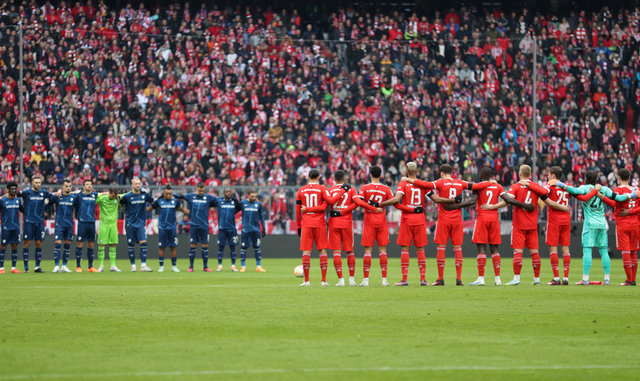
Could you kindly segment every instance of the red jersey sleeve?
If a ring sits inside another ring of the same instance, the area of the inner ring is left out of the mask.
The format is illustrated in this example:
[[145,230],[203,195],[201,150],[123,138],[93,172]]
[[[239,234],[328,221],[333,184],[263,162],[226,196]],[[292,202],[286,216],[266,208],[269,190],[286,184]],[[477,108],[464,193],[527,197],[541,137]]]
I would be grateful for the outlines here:
[[529,188],[534,192],[540,196],[549,194],[549,190],[532,181],[530,181],[527,186]]
[[483,181],[485,182],[476,183],[472,184],[472,185],[471,189],[474,191],[478,191],[483,190],[490,186],[492,183],[488,181]]
[[[597,193],[598,191],[594,188],[586,195],[580,195],[576,196],[576,199],[583,201],[587,201]],[[617,202],[607,197],[603,197],[602,201],[609,206],[613,208],[617,207]]]
[[296,206],[295,204],[296,210],[296,219],[297,227],[299,230],[302,226],[301,225],[302,220],[301,207],[300,203],[301,201],[300,192],[299,190],[296,194]]
[[323,201],[320,205],[313,207],[311,207],[305,208],[305,213],[314,213],[321,212],[325,211],[329,204],[325,201]]
[[418,187],[420,188],[427,189],[431,190],[436,188],[436,182],[429,182],[418,179],[416,179],[413,184]]
[[323,186],[322,192],[322,196],[325,201],[329,204],[332,205],[336,203],[345,192],[343,188],[337,193],[335,197],[332,197],[331,194],[327,188]]
[[370,211],[375,211],[378,209],[377,208],[363,201],[363,197],[359,194],[353,197],[353,204],[351,205],[355,205],[353,209],[351,210],[355,209],[355,207],[359,206]]
[[398,203],[394,205],[395,208],[402,211],[407,212],[413,213],[414,211],[414,209],[405,205],[401,203]]

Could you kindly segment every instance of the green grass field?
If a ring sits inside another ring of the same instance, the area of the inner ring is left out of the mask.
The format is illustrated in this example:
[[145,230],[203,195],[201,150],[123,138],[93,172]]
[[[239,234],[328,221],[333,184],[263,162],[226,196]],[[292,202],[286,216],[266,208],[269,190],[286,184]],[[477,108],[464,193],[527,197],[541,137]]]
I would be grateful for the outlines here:
[[[312,258],[311,288],[300,288],[292,270],[300,260],[282,259],[265,260],[266,273],[231,273],[226,267],[224,273],[185,272],[186,259],[179,260],[183,273],[22,274],[0,276],[1,297],[0,354],[0,380],[39,379],[200,379],[204,378],[277,380],[314,379],[475,379],[637,379],[640,361],[637,345],[640,334],[640,288],[616,286],[560,287],[532,286],[530,261],[525,263],[521,287],[455,287],[454,263],[448,262],[446,287],[417,287],[418,267],[412,257],[408,287],[381,287],[376,257],[369,288],[333,287],[337,276],[329,264],[329,288],[320,288],[318,258]],[[464,282],[472,282],[476,277],[475,259],[465,258]],[[621,261],[615,259],[612,263],[612,283],[624,281]],[[390,282],[399,280],[399,259],[390,260]],[[512,275],[510,258],[503,258],[503,282],[509,281]],[[580,279],[581,261],[573,259],[571,283]],[[594,260],[592,279],[602,280],[601,262]],[[435,261],[429,257],[427,271],[429,282],[435,279]],[[549,264],[545,258],[542,281],[551,279]],[[492,268],[488,265],[487,280],[493,280]],[[118,262],[122,269],[128,269],[125,261]],[[356,279],[361,279],[360,259]],[[50,271],[51,262],[43,267]]]

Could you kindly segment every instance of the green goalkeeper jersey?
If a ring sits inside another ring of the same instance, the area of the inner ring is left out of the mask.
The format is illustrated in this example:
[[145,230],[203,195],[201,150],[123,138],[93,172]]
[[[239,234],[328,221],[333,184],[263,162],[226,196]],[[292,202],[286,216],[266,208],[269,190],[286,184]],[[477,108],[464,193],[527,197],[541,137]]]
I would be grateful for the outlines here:
[[96,202],[99,206],[100,214],[99,220],[100,224],[117,225],[119,203],[119,199],[110,199],[108,194],[104,194],[97,197]]
[[[584,224],[583,229],[606,229],[607,223],[605,216],[605,210],[603,201],[595,195],[589,200],[583,203],[584,219]],[[575,188],[567,185],[567,192],[573,195],[584,195],[589,193],[596,186],[588,184]],[[611,198],[614,192],[609,188],[604,186],[598,191],[605,196]],[[627,195],[619,195],[617,194],[614,199],[619,202],[625,201],[630,197]]]

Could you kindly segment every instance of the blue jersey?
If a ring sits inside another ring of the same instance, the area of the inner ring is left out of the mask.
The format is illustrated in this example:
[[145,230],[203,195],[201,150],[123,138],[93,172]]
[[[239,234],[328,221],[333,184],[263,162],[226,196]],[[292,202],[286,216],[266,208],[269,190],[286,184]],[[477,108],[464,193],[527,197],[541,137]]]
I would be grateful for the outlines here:
[[182,196],[187,203],[190,210],[191,227],[196,228],[207,228],[208,230],[209,224],[208,220],[209,214],[209,208],[214,207],[218,205],[218,201],[217,197],[207,194],[201,196],[191,193]]
[[82,192],[75,195],[79,196],[76,198],[77,218],[79,222],[95,223],[96,219],[95,218],[96,201],[98,194],[97,192],[93,192],[87,193]]
[[127,193],[120,198],[120,204],[124,206],[125,216],[125,225],[132,227],[145,227],[146,223],[146,204],[154,201],[152,197],[146,192],[141,192],[136,194],[131,191]]
[[18,194],[23,199],[24,221],[29,223],[42,224],[44,223],[44,219],[45,199],[49,199],[53,196],[50,192],[43,190],[36,191],[32,189],[29,189]]
[[152,205],[153,209],[158,209],[158,226],[160,230],[176,230],[176,210],[180,207],[180,203],[178,199],[172,197],[172,198],[168,200],[163,197],[155,200]]
[[64,195],[59,197],[55,195],[51,198],[51,202],[50,205],[57,205],[55,219],[55,227],[73,227],[74,223],[73,212],[75,208],[77,198],[80,197],[76,194],[70,194],[66,196]]
[[218,209],[218,228],[224,230],[236,230],[235,218],[235,214],[240,211],[240,207],[237,201],[233,199],[225,200],[227,199],[220,199]]
[[246,199],[245,199],[240,202],[242,213],[242,233],[249,232],[261,232],[261,227],[266,230],[262,204],[258,201],[252,202]]
[[0,198],[0,203],[1,225],[2,230],[20,230],[19,214],[22,210],[22,206],[20,198],[17,197],[12,199],[8,197],[3,197],[5,198]]

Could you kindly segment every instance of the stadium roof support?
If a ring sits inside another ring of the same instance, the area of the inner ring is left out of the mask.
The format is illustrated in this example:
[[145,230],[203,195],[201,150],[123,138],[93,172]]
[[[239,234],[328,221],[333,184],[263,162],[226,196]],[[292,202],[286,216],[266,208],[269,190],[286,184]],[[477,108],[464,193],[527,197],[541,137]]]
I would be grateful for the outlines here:
[[24,150],[24,113],[23,84],[24,80],[23,59],[23,24],[21,19],[18,24],[19,32],[19,102],[19,131],[20,143],[19,147],[20,155],[19,161],[20,165],[20,172],[19,179],[20,189],[22,189],[24,182],[24,164],[23,160]]

